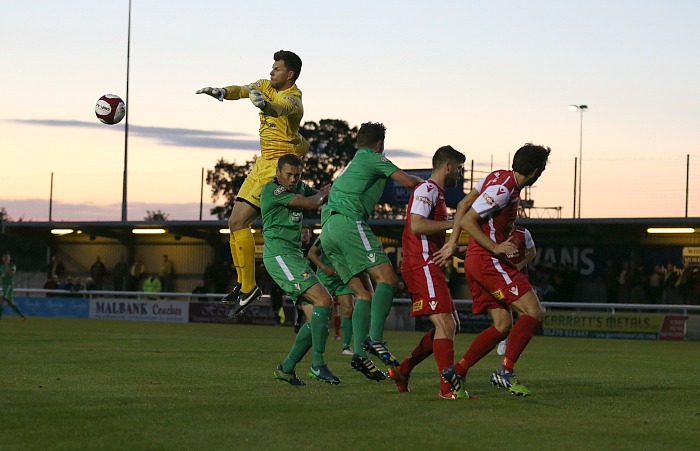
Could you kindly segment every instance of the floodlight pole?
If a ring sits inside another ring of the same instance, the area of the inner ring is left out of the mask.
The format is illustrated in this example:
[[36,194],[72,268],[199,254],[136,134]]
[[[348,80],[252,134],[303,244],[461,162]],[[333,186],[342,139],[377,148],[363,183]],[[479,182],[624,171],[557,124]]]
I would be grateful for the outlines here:
[[128,120],[129,114],[129,95],[130,49],[131,12],[131,0],[129,0],[128,21],[127,46],[127,61],[126,84],[126,91],[125,102],[127,106],[125,114],[124,156],[123,183],[122,210],[121,218],[122,222],[127,222],[127,182],[128,148],[128,136],[129,124]]
[[580,124],[579,155],[578,168],[579,166],[578,175],[578,218],[581,219],[581,193],[582,189],[581,185],[582,181],[582,153],[583,131],[583,113],[588,110],[588,105],[569,105],[569,109],[573,111],[578,111],[580,114]]

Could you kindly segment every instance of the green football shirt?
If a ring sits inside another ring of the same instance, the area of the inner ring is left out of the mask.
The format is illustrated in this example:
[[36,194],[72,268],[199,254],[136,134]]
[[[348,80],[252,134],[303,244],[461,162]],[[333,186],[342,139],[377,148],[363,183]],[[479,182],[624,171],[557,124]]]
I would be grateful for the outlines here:
[[300,252],[301,246],[301,229],[303,217],[303,210],[298,207],[290,207],[288,204],[297,193],[308,197],[318,192],[300,181],[296,186],[294,191],[288,190],[275,179],[263,186],[260,197],[260,204],[263,227],[264,248],[263,255],[268,256],[281,255]]
[[368,148],[363,148],[358,150],[352,160],[334,182],[327,204],[323,209],[322,216],[322,223],[333,211],[356,220],[367,221],[373,211],[383,192],[386,181],[399,168],[384,155]]

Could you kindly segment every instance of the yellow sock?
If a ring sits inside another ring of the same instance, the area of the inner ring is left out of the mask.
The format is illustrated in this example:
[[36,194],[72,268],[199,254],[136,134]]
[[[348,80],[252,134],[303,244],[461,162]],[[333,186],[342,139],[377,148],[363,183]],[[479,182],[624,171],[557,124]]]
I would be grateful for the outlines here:
[[237,277],[237,283],[241,284],[241,272],[240,265],[238,261],[238,256],[236,250],[237,249],[235,235],[231,232],[229,240],[230,249],[234,265],[236,269]]
[[238,279],[241,284],[241,292],[246,293],[251,292],[256,285],[255,272],[255,241],[252,232],[249,228],[246,228],[234,231],[233,235],[235,240],[238,263],[240,267]]

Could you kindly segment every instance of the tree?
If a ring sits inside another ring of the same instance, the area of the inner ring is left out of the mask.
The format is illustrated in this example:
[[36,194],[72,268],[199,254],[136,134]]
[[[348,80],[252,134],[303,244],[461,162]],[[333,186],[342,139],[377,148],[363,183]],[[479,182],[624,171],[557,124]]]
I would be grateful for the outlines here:
[[[334,119],[324,119],[317,123],[309,121],[302,125],[300,132],[309,142],[310,150],[304,158],[305,165],[303,179],[309,186],[317,188],[332,182],[336,175],[353,157],[356,149],[355,144],[357,127],[350,128],[346,121]],[[208,170],[206,180],[211,189],[214,202],[223,199],[224,205],[214,207],[209,211],[220,220],[227,219],[230,215],[238,192],[245,178],[253,166],[255,160],[247,161],[242,165],[228,162],[222,158],[217,161],[213,170]],[[307,211],[304,216],[311,217],[318,215],[317,211]]]
[[213,170],[207,170],[206,183],[211,186],[212,198],[215,202],[222,198],[224,199],[224,205],[215,207],[210,210],[211,214],[216,215],[218,219],[223,220],[227,219],[230,215],[237,195],[247,175],[253,167],[255,160],[247,161],[242,165],[237,165],[236,162],[230,163],[220,157]]
[[9,216],[5,207],[0,207],[0,222],[11,221],[13,220],[9,217]]
[[299,132],[309,141],[310,149],[305,159],[304,179],[310,186],[320,187],[332,182],[342,168],[344,168],[353,157],[356,151],[356,143],[357,127],[350,128],[346,121],[335,119],[324,119],[317,123],[310,121],[304,123]]
[[169,216],[169,214],[165,213],[160,210],[154,211],[147,210],[147,216],[143,219],[146,221],[167,221]]

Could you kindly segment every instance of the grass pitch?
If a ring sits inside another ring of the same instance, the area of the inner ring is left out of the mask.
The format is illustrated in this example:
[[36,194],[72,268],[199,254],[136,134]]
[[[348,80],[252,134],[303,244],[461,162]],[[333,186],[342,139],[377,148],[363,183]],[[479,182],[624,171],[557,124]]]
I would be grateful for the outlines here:
[[[489,385],[488,377],[500,358],[493,352],[469,372],[468,390],[482,398],[472,401],[438,400],[437,370],[432,356],[413,371],[410,394],[398,393],[391,381],[371,382],[349,367],[349,357],[341,355],[340,342],[328,341],[327,352],[328,365],[343,381],[338,387],[314,381],[307,376],[308,359],[298,366],[297,372],[309,385],[298,388],[273,379],[272,372],[291,346],[294,332],[288,327],[275,327],[211,324],[176,324],[76,319],[32,318],[24,324],[11,315],[0,321],[0,361],[3,385],[0,395],[0,449],[5,450],[150,450],[201,449],[386,450],[519,449],[554,450],[600,449],[623,450],[700,449],[700,383],[696,377],[700,343],[535,337],[516,367],[520,379],[534,394],[520,399]],[[419,340],[421,333],[387,331],[386,335],[393,353],[402,360]],[[463,355],[474,335],[458,335],[455,355]]]

